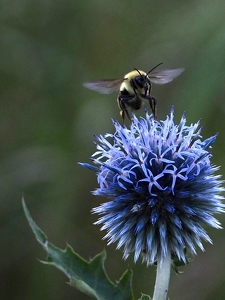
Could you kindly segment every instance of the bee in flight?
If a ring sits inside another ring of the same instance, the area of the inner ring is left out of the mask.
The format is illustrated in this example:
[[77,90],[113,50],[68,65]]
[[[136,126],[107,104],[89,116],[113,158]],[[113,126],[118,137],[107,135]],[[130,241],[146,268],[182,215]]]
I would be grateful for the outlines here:
[[154,70],[163,63],[160,63],[152,69],[146,73],[143,71],[135,69],[127,74],[122,79],[102,80],[89,82],[85,82],[84,85],[87,88],[99,92],[103,94],[108,94],[112,93],[117,90],[120,90],[117,99],[118,105],[120,109],[120,114],[124,122],[126,115],[130,121],[131,120],[130,116],[128,112],[128,108],[131,108],[133,110],[139,110],[145,100],[149,101],[150,107],[152,111],[153,116],[157,121],[157,113],[156,108],[157,102],[155,98],[151,95],[151,91],[152,83],[159,84],[165,84],[171,81],[182,73],[185,70],[182,68],[174,69],[170,69],[160,70],[152,72]]

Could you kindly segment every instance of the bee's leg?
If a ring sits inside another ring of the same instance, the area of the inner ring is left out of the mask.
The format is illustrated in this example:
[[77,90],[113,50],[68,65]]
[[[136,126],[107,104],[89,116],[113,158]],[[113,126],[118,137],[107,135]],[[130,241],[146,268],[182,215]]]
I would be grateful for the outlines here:
[[158,119],[157,116],[157,100],[152,96],[150,96],[149,103],[150,103],[150,107],[152,111],[154,119],[156,120]]
[[122,99],[119,95],[117,99],[117,100],[119,108],[121,109],[120,114],[123,120],[123,125],[124,123],[125,117],[126,115],[131,122],[131,119],[126,106],[124,102],[123,97]]

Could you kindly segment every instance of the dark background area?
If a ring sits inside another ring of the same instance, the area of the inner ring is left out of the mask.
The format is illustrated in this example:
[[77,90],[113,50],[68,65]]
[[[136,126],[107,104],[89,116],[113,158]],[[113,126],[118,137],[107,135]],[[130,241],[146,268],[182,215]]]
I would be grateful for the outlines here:
[[[112,280],[117,280],[129,265],[134,271],[134,292],[137,299],[142,293],[152,294],[155,277],[155,267],[147,267],[139,262],[135,265],[130,257],[127,262],[122,260],[122,252],[115,250],[116,244],[107,247],[98,226],[91,225],[98,217],[90,214],[90,210],[105,200],[91,195],[90,191],[97,187],[95,174],[78,166],[77,161],[87,162],[94,151],[93,135],[113,132],[111,118],[120,119],[115,95],[101,95],[83,88],[82,84],[85,80],[120,78],[134,68],[149,70],[160,62],[164,62],[162,68],[185,68],[185,72],[171,83],[163,86],[153,86],[153,94],[158,100],[158,117],[164,120],[173,104],[175,108],[175,121],[179,122],[182,112],[186,111],[188,125],[202,118],[201,123],[204,127],[202,134],[206,138],[219,132],[218,140],[213,146],[213,164],[222,166],[220,172],[225,179],[225,145],[224,141],[225,107],[224,95],[225,91],[225,20],[224,16],[225,4],[223,0],[171,1],[140,1],[98,0],[94,1],[50,0],[0,0],[0,144],[0,178],[1,184],[0,205],[0,289],[1,299],[55,299],[91,299],[68,285],[66,277],[56,269],[41,264],[37,259],[45,259],[45,253],[35,239],[29,227],[22,210],[21,199],[23,194],[33,218],[56,246],[64,248],[67,242],[87,260],[106,247],[108,255],[106,269]],[[215,245],[206,244],[204,254],[199,250],[192,263],[183,268],[184,273],[177,276],[172,274],[169,295],[172,300],[225,300],[225,238],[224,231],[206,228]],[[225,225],[225,216],[216,216]]]

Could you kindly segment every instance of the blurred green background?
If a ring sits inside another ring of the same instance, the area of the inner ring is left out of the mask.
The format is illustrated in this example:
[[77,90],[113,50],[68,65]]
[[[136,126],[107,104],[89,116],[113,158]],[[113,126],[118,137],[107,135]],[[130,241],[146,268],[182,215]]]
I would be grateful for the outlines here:
[[[112,280],[117,280],[129,265],[134,271],[134,290],[136,299],[143,293],[152,294],[156,268],[132,263],[132,258],[124,262],[121,251],[115,251],[116,245],[106,246],[106,242],[101,240],[104,233],[91,224],[98,218],[90,213],[91,208],[105,200],[90,195],[90,191],[97,187],[95,174],[78,166],[77,161],[86,162],[94,151],[93,135],[113,132],[111,118],[120,119],[115,95],[101,95],[83,88],[82,84],[85,80],[120,78],[135,67],[147,71],[160,62],[164,62],[162,68],[185,67],[185,72],[168,85],[153,86],[153,94],[158,100],[158,117],[163,120],[175,104],[175,121],[179,121],[181,115],[185,110],[188,124],[203,118],[201,123],[204,127],[203,134],[204,138],[220,133],[213,147],[213,163],[222,166],[220,171],[225,179],[225,149],[224,136],[225,114],[225,75],[225,2],[221,0],[160,1],[78,0],[16,0],[0,0],[0,93],[1,185],[0,233],[1,243],[0,266],[0,299],[55,299],[89,299],[89,297],[70,287],[65,276],[56,269],[41,264],[37,259],[45,259],[45,253],[35,240],[22,211],[21,200],[23,194],[32,215],[37,223],[46,233],[52,242],[63,249],[67,242],[80,254],[89,259],[106,247],[108,256],[105,268]],[[214,246],[205,244],[206,252],[199,254],[190,265],[184,268],[184,274],[172,275],[169,296],[172,300],[225,300],[225,231],[207,229],[209,233],[214,242]],[[221,215],[218,219],[225,225],[225,217]]]

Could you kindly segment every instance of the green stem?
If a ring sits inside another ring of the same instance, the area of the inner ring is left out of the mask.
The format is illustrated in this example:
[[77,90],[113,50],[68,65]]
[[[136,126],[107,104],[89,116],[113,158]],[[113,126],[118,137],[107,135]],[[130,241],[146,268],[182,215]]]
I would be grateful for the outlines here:
[[153,299],[151,300],[166,300],[167,298],[168,289],[170,277],[171,261],[171,255],[170,250],[169,252],[165,258],[162,263],[157,263],[157,270],[155,286],[154,290]]

